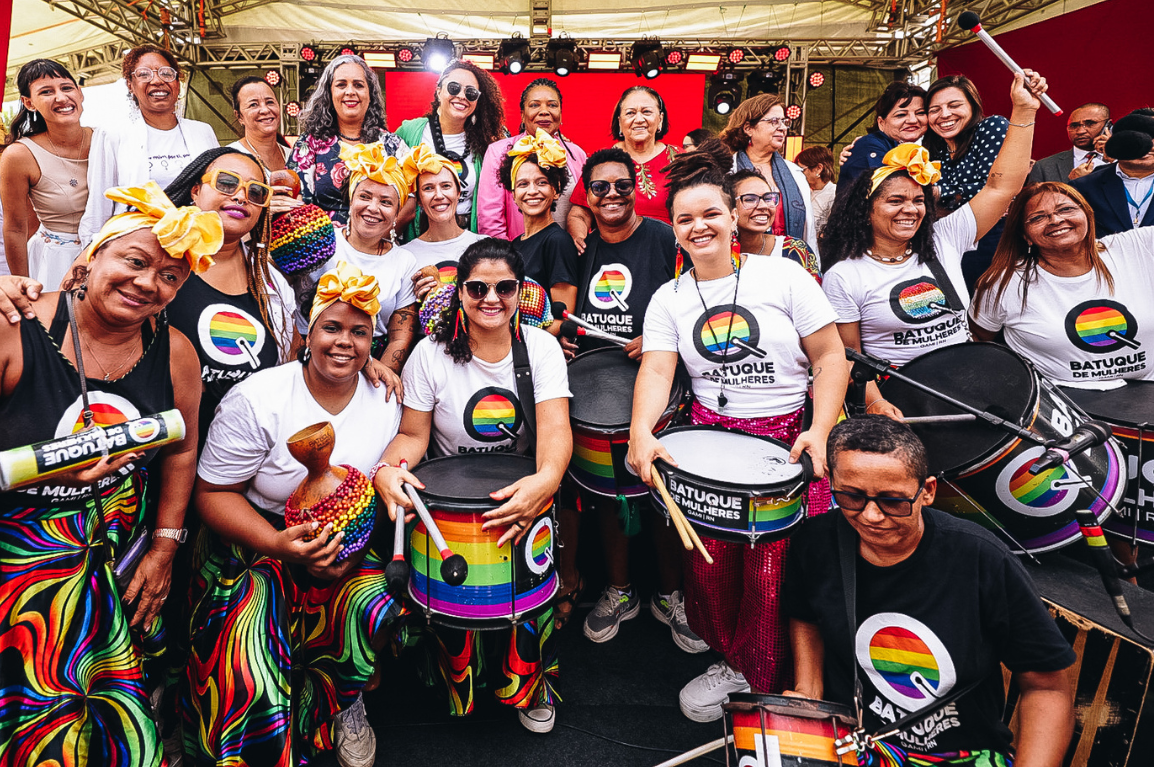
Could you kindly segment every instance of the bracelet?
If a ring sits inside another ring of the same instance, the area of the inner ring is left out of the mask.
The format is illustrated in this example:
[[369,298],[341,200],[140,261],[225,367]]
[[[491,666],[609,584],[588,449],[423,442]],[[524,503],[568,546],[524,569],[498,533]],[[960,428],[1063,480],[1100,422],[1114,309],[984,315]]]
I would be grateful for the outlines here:
[[368,474],[368,479],[370,484],[373,483],[378,472],[383,468],[393,468],[392,465],[387,462],[382,460],[373,466]]
[[1008,121],[1008,125],[1014,127],[1025,128],[1030,127],[1034,125],[1036,121],[1032,121],[1024,124],[1016,124]]
[[865,412],[868,414],[870,408],[874,404],[884,401],[884,397],[878,397],[868,403],[865,407]]
[[178,545],[183,543],[187,540],[188,533],[188,529],[166,528],[157,528],[152,535],[153,539],[161,538],[175,540]]

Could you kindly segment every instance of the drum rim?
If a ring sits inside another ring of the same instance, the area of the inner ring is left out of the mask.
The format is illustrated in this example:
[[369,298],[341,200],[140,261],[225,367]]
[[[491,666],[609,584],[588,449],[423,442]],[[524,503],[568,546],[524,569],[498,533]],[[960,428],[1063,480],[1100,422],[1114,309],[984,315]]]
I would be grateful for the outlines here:
[[[678,466],[674,466],[659,457],[653,461],[661,470],[680,479],[684,477],[702,486],[742,495],[750,498],[776,494],[784,494],[789,486],[801,483],[802,488],[791,491],[804,494],[804,475],[798,463],[798,475],[790,480],[772,484],[740,484],[704,478],[690,472]],[[690,431],[709,431],[731,433],[772,443],[784,449],[788,454],[790,447],[782,441],[767,436],[752,434],[734,428],[713,424],[668,427],[655,434],[660,439],[662,435]]]
[[856,725],[856,719],[850,706],[829,701],[789,696],[767,695],[752,693],[730,693],[728,701],[721,706],[726,713],[740,712],[744,713],[763,709],[773,713],[808,719],[827,720],[834,718],[842,724],[852,727]]
[[[1108,391],[1122,391],[1132,384],[1148,384],[1154,388],[1154,381],[1128,381],[1126,386],[1110,390],[1083,389],[1054,382],[1055,386],[1080,410],[1095,420],[1102,421],[1110,425],[1130,429],[1139,429],[1139,421],[1119,417],[1115,414],[1103,415],[1093,412],[1072,396],[1072,392],[1085,392],[1104,393]],[[1154,418],[1146,422],[1148,426],[1142,431],[1150,433],[1154,439]]]
[[[467,499],[463,500],[460,496],[440,494],[430,490],[427,485],[424,489],[417,489],[418,494],[427,505],[435,504],[438,510],[454,512],[468,512],[482,510],[488,510],[499,507],[505,501],[496,501],[488,498],[482,499]],[[412,473],[419,478],[421,469],[433,464],[466,458],[473,455],[494,456],[504,456],[528,463],[533,467],[533,471],[529,471],[525,476],[529,476],[534,473],[536,465],[533,458],[515,453],[494,452],[478,454],[464,454],[441,456],[423,461],[412,469]]]
[[[600,436],[628,435],[630,424],[630,419],[612,425],[596,424],[573,415],[570,407],[570,420],[572,425],[585,432]],[[685,387],[676,375],[671,384],[669,401],[659,420],[669,421],[676,413],[685,397]],[[624,354],[623,348],[612,346],[588,350],[577,355],[567,363],[567,370],[580,359],[599,354]],[[627,355],[626,359],[633,362]],[[578,395],[573,394],[573,400]]]

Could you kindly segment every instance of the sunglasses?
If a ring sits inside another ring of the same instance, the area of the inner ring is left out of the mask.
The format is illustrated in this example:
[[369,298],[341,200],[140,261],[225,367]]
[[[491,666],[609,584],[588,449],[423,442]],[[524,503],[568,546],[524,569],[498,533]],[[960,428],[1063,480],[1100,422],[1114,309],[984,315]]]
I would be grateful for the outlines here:
[[744,208],[756,208],[760,202],[770,207],[776,207],[780,201],[780,193],[776,192],[769,192],[762,195],[752,194],[753,193],[741,195],[737,198]]
[[506,299],[515,295],[519,291],[520,283],[514,279],[507,279],[492,283],[476,280],[464,281],[463,286],[467,295],[474,300],[482,300],[488,296],[490,289],[494,290],[499,298]]
[[855,492],[836,490],[831,490],[834,502],[841,509],[855,514],[863,511],[871,501],[877,504],[882,513],[886,516],[902,518],[912,515],[913,507],[925,488],[924,480],[918,490],[912,498],[872,496]]
[[159,76],[160,80],[169,84],[178,79],[178,73],[174,68],[168,67],[162,67],[158,69],[154,69],[142,67],[137,69],[133,72],[133,77],[139,82],[150,82],[155,76]]
[[201,177],[201,183],[206,183],[222,194],[231,196],[243,187],[248,202],[259,207],[268,207],[273,193],[272,188],[264,183],[253,180],[245,181],[234,172],[217,168]]
[[602,180],[591,181],[589,185],[589,191],[599,198],[607,195],[612,187],[618,194],[622,196],[627,196],[633,193],[635,186],[635,182],[628,179],[619,179],[613,182]]
[[[472,86],[464,86],[464,92],[465,98],[470,102],[476,102],[480,98],[481,92],[476,88]],[[449,95],[455,97],[461,94],[462,88],[462,84],[455,81],[449,81],[445,87]]]

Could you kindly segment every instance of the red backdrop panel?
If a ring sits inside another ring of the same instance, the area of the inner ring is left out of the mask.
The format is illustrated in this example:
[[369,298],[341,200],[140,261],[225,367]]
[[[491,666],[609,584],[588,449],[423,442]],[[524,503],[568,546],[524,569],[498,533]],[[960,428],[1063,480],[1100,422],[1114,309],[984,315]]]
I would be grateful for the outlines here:
[[[1154,47],[1150,40],[1150,0],[1107,0],[1092,6],[998,36],[997,41],[1021,66],[1035,69],[1048,79],[1050,96],[1066,112],[1061,116],[1054,116],[1044,109],[1038,113],[1033,156],[1038,159],[1070,148],[1065,128],[1069,113],[1082,103],[1096,101],[1109,105],[1115,120],[1138,107],[1154,105],[1148,82],[1154,70]],[[976,42],[938,54],[938,66],[940,75],[965,74],[978,86],[986,114],[1009,115],[1011,106],[1009,96],[1010,72],[983,43]]]
[[[633,74],[609,73],[576,73],[566,78],[555,78],[563,92],[563,133],[589,153],[614,143],[610,131],[610,120],[617,101],[623,91],[642,82]],[[679,147],[685,134],[701,125],[705,84],[705,75],[679,75],[662,77],[647,83],[663,96],[670,118],[670,129],[663,141]],[[405,119],[422,116],[428,110],[438,75],[426,72],[385,72],[384,85],[388,124],[394,129]],[[524,73],[516,76],[493,73],[506,98],[506,126],[515,135],[520,124],[520,95],[524,88],[543,73]]]

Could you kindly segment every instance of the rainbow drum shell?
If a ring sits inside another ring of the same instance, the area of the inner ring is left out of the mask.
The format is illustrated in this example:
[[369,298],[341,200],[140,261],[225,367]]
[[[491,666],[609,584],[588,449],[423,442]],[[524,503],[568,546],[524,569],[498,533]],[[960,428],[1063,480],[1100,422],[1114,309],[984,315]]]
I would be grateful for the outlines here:
[[468,564],[468,575],[464,583],[455,587],[444,583],[440,571],[442,558],[419,518],[410,535],[410,597],[427,612],[430,622],[458,628],[483,630],[502,628],[534,618],[545,611],[560,585],[553,558],[556,526],[552,502],[536,516],[519,544],[496,545],[506,528],[482,530],[483,514],[503,504],[490,498],[489,494],[536,472],[536,462],[532,458],[506,453],[476,453],[448,456],[423,462],[413,472],[426,487],[418,491],[451,550],[464,557]]
[[839,756],[834,742],[849,735],[856,723],[850,706],[802,698],[732,692],[723,706],[726,732],[733,736],[733,744],[726,749],[738,765],[787,765],[791,767],[830,767],[837,765],[856,767],[859,763],[854,750]]

